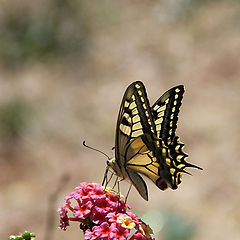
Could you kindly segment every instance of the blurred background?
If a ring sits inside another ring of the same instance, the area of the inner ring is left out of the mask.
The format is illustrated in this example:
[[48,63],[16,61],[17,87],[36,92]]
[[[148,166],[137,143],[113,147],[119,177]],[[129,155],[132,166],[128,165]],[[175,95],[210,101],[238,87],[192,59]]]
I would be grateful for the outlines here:
[[[180,113],[177,133],[185,144],[185,150],[189,155],[189,161],[202,167],[205,171],[191,170],[192,176],[184,176],[182,183],[177,191],[168,190],[163,192],[148,181],[150,201],[146,203],[133,188],[128,200],[133,210],[139,217],[143,217],[154,229],[156,239],[169,240],[240,239],[240,134],[240,79],[240,0],[208,0],[112,1],[50,0],[34,1],[0,0],[0,239],[6,239],[11,234],[17,234],[26,230],[34,232],[38,239],[84,239],[77,223],[73,223],[66,232],[58,229],[59,219],[56,210],[62,205],[65,194],[69,193],[82,181],[101,183],[106,164],[106,157],[82,147],[82,141],[111,155],[111,149],[114,145],[115,126],[121,100],[126,87],[135,80],[143,80],[152,104],[163,92],[178,84],[185,84],[186,91]],[[121,185],[123,195],[128,187],[128,182]],[[61,181],[67,174],[69,181]],[[49,217],[51,210],[54,217]],[[53,200],[53,194],[58,193]]]

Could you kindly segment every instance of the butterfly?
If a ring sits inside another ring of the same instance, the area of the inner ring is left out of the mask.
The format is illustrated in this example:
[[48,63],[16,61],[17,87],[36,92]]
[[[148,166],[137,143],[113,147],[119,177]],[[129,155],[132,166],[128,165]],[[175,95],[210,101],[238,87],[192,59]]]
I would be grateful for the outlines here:
[[115,141],[115,158],[108,160],[108,167],[112,168],[116,175],[122,179],[126,179],[130,184],[134,185],[141,196],[148,201],[148,190],[145,182],[141,175],[148,177],[159,189],[164,190],[168,188],[177,189],[179,184],[181,183],[182,173],[189,173],[184,169],[190,167],[203,169],[186,161],[188,155],[183,152],[184,145],[175,134],[177,126],[178,115],[183,97],[184,91],[184,86],[180,85],[172,88],[163,94],[151,107],[149,102],[144,84],[140,81],[136,81],[128,86],[123,97],[117,121]]

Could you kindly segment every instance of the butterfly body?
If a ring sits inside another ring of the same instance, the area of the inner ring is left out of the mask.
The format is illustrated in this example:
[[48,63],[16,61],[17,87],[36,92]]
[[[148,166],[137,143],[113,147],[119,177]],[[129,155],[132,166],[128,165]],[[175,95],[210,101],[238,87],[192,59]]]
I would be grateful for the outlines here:
[[186,162],[185,159],[187,156],[182,149],[184,144],[179,141],[179,137],[175,136],[176,125],[178,119],[178,115],[184,91],[184,87],[180,85],[169,90],[160,97],[151,108],[144,85],[141,81],[136,81],[129,85],[123,97],[118,117],[116,130],[115,149],[115,158],[108,161],[108,166],[112,168],[119,177],[127,180],[134,185],[142,197],[148,201],[148,193],[147,186],[140,174],[143,174],[153,181],[157,187],[163,190],[169,187],[173,189],[177,188],[181,181],[181,174],[185,172],[184,168],[189,167],[198,167]]

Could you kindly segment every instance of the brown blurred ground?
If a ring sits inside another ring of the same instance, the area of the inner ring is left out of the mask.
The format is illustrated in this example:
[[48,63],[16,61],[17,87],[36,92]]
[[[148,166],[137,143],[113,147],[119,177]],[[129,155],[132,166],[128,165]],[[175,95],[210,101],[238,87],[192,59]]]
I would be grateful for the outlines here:
[[[128,84],[135,80],[142,80],[145,84],[152,103],[166,90],[178,84],[185,84],[186,91],[180,115],[177,132],[183,142],[190,161],[203,167],[204,171],[192,171],[194,176],[184,176],[183,182],[177,191],[160,192],[153,184],[149,182],[150,201],[145,203],[133,189],[128,202],[139,216],[152,211],[175,213],[195,225],[196,231],[192,239],[197,240],[203,239],[234,240],[240,239],[240,176],[239,126],[240,111],[240,1],[189,1],[164,1],[83,1],[70,3],[71,9],[75,9],[76,19],[65,13],[64,7],[58,13],[56,22],[61,21],[61,27],[58,33],[62,38],[65,45],[72,39],[71,45],[73,49],[55,54],[19,60],[13,63],[2,58],[0,69],[0,105],[7,105],[12,102],[21,102],[26,106],[29,117],[19,133],[7,138],[2,134],[0,149],[0,239],[5,239],[10,235],[26,230],[32,231],[38,235],[37,239],[44,239],[45,233],[48,198],[56,189],[62,175],[66,173],[70,174],[70,180],[60,193],[56,204],[56,208],[63,203],[63,197],[82,181],[101,182],[105,167],[106,158],[84,148],[80,145],[84,139],[91,145],[103,150],[110,155],[114,144],[115,124],[121,99]],[[47,11],[49,16],[56,13],[56,9],[47,9],[40,1],[34,5],[27,2],[19,8],[6,1],[1,1],[0,19],[2,27],[8,15],[21,17],[21,11],[40,19]],[[80,239],[81,234],[76,223],[65,232],[57,230],[58,218],[56,213],[53,239]],[[78,38],[74,40],[78,23],[81,27],[84,44],[78,49]],[[160,231],[161,239],[165,236]]]

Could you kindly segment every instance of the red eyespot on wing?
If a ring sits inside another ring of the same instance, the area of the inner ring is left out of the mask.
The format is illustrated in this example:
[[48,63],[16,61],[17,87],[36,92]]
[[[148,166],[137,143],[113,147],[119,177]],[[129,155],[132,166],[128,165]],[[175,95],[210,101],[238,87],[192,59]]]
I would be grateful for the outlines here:
[[168,186],[165,180],[161,178],[159,178],[156,183],[156,184],[158,187],[159,188],[162,190],[164,190],[168,188]]

